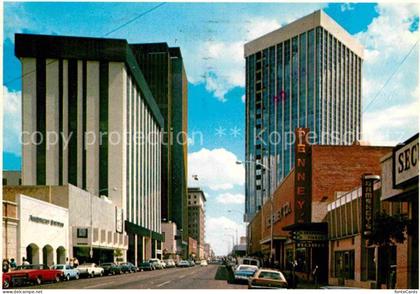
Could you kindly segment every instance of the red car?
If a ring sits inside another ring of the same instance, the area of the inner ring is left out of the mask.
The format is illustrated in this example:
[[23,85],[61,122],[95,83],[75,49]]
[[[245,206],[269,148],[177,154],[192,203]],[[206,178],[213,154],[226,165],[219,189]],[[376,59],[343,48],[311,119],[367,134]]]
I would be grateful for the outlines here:
[[62,277],[63,272],[59,270],[55,270],[51,269],[47,266],[42,264],[36,265],[24,265],[18,266],[16,270],[3,274],[3,289],[11,287],[20,286],[24,285],[28,283],[34,283],[39,285],[45,282],[59,282]]

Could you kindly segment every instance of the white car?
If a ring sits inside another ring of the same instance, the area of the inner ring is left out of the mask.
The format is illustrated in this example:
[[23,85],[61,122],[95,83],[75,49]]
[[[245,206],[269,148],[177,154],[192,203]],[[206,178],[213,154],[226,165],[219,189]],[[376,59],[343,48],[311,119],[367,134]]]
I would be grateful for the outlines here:
[[207,266],[208,264],[206,260],[201,260],[200,262],[200,266]]
[[152,258],[148,260],[148,262],[154,265],[156,269],[164,269],[166,268],[166,264],[162,261],[160,259],[154,258]]
[[103,276],[104,272],[104,268],[100,267],[94,263],[85,263],[83,264],[78,266],[77,268],[79,272],[79,275],[82,276],[92,277],[92,278],[96,276]]

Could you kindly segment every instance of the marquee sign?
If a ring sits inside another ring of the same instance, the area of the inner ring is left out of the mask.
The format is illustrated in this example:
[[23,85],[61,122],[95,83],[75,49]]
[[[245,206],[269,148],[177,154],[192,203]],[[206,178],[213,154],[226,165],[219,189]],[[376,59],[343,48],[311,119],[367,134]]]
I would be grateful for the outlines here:
[[294,203],[295,219],[295,223],[307,223],[311,222],[311,201],[310,180],[310,159],[308,158],[309,148],[309,142],[308,138],[309,132],[309,128],[297,128],[295,132],[296,136],[295,151],[295,198]]
[[419,135],[417,134],[411,138],[401,145],[396,146],[393,150],[393,188],[400,188],[411,183],[418,182],[419,174],[419,167],[418,163],[419,159]]

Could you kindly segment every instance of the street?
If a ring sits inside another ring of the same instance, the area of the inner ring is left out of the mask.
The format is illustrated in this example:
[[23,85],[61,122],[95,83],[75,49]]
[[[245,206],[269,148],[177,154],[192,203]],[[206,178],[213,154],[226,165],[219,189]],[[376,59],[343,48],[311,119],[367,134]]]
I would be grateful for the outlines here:
[[124,274],[113,276],[99,277],[91,279],[82,279],[65,282],[45,284],[38,286],[31,286],[27,288],[36,289],[246,289],[248,285],[229,284],[223,276],[219,274],[223,267],[216,265],[210,265],[206,267],[197,266],[190,268],[176,268],[146,272],[141,272],[130,274]]

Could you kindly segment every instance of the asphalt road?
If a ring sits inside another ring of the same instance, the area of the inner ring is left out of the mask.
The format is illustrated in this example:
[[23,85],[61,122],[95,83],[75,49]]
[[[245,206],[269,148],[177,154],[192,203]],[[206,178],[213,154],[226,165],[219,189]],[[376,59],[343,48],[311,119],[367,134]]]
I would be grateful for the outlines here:
[[[209,265],[205,267],[196,266],[189,268],[176,268],[146,272],[142,272],[112,276],[99,277],[87,279],[73,280],[72,281],[40,285],[27,287],[33,289],[246,289],[247,285],[230,284],[225,280],[222,279],[220,274],[222,267],[217,265]],[[219,269],[219,274],[217,275]]]

